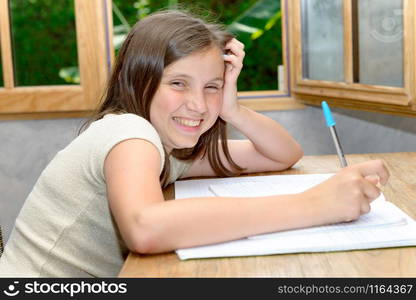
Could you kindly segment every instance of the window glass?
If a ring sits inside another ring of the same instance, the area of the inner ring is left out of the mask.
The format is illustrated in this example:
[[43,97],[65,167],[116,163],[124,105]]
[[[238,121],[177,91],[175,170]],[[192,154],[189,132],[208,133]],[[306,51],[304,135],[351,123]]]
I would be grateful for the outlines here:
[[358,77],[355,75],[355,82],[366,84],[393,86],[403,86],[403,0],[362,0],[358,2],[358,30],[359,34],[358,41],[358,56],[359,64]]
[[[278,90],[278,66],[282,64],[282,49],[280,0],[176,0],[163,0],[159,1],[143,0],[113,0],[114,40],[116,50],[123,40],[129,28],[139,19],[144,17],[150,13],[162,8],[173,7],[177,5],[187,8],[194,8],[197,12],[204,11],[210,11],[217,20],[227,26],[229,30],[234,32],[240,40],[244,41],[246,54],[244,61],[244,68],[239,78],[238,87],[239,91],[268,90]],[[241,31],[233,31],[237,28],[248,28],[248,34]],[[243,26],[237,27],[235,22],[241,22]]]
[[303,72],[303,78],[315,80],[323,80],[340,82],[344,81],[344,43],[343,6],[343,0],[333,0],[329,1],[315,0],[302,0],[301,12],[302,20],[302,48],[303,64],[302,68]]
[[76,68],[78,64],[77,59],[77,50],[75,24],[74,0],[62,0],[58,1],[50,0],[10,0],[10,13],[11,23],[12,45],[16,85],[17,86],[57,85],[78,83],[68,79],[67,73],[75,69],[65,69],[69,67]]

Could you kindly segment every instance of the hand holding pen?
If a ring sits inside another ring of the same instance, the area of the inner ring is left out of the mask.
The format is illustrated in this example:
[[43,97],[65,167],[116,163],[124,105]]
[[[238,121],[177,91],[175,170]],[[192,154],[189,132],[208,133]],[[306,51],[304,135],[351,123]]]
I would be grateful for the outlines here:
[[[370,203],[379,197],[381,193],[380,189],[377,185],[378,181],[382,185],[387,184],[389,177],[389,173],[382,160],[371,160],[348,166],[342,169],[325,181],[307,190],[303,193],[307,200],[305,205],[306,209],[311,211],[314,225],[321,225],[342,222],[348,222],[358,219],[360,216],[369,212],[371,208]],[[372,180],[375,175],[380,180]]]
[[[336,149],[338,157],[340,161],[341,167],[344,168],[347,166],[347,162],[340,143],[339,140],[335,127],[336,123],[333,117],[329,107],[325,100],[321,104],[327,127],[329,127]],[[380,182],[380,178],[376,175],[368,175],[370,176],[366,176],[366,179],[373,183],[377,184],[378,187],[381,188]]]
[[389,173],[382,160],[374,160],[352,165],[347,167],[347,162],[343,153],[335,128],[335,123],[328,106],[324,101],[322,105],[327,126],[329,127],[335,145],[342,169],[323,183],[317,185],[308,190],[303,193],[307,198],[310,205],[308,209],[315,211],[314,218],[315,225],[319,225],[356,220],[361,215],[369,212],[371,208],[370,203],[380,196],[381,191],[378,183],[385,186],[389,177]]

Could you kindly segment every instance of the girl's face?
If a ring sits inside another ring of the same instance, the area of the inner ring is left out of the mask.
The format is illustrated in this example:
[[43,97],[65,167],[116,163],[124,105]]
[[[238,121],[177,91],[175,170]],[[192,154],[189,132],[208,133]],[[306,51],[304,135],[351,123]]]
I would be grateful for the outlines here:
[[180,59],[166,67],[162,75],[161,83],[156,92],[150,107],[150,121],[158,132],[167,151],[170,152],[174,149],[189,148],[194,147],[203,133],[210,129],[217,119],[219,114],[222,102],[222,90],[224,79],[224,62],[221,49],[212,46],[209,50],[197,52]]

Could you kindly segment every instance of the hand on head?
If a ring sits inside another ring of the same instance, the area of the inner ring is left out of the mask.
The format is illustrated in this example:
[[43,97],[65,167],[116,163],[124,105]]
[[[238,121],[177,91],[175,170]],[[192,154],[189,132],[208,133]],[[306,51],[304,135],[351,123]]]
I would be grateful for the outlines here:
[[237,96],[237,80],[243,66],[243,60],[245,55],[244,48],[244,44],[237,40],[238,39],[232,38],[226,45],[224,49],[226,53],[223,55],[226,66],[224,76],[223,99],[222,110],[221,108],[220,116],[223,120],[228,121],[232,118],[238,113],[239,107]]
[[226,63],[225,80],[227,82],[236,82],[243,66],[243,60],[245,55],[244,48],[244,44],[237,40],[238,39],[233,38],[226,44],[225,49],[226,54],[224,55],[224,59]]

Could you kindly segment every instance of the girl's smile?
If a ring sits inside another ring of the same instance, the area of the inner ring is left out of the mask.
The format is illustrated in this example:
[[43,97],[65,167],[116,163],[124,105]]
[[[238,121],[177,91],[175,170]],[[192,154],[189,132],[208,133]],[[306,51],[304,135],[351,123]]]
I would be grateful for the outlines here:
[[177,127],[181,130],[185,131],[186,132],[196,132],[199,130],[200,126],[203,121],[203,119],[191,119],[187,118],[173,117],[173,119],[176,123]]

